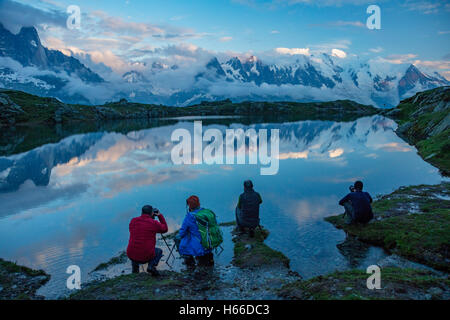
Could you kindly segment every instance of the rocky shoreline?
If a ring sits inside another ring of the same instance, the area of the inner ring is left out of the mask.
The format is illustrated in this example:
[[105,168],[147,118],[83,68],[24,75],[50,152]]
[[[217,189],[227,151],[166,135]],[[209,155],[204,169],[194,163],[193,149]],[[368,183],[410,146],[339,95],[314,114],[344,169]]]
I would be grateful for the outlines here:
[[287,116],[292,116],[300,118],[341,119],[352,117],[358,117],[377,114],[379,110],[372,106],[364,105],[348,100],[324,102],[299,103],[295,102],[248,102],[234,103],[230,99],[213,102],[203,102],[199,104],[186,107],[173,107],[161,105],[133,103],[123,99],[117,102],[111,102],[98,106],[76,105],[66,104],[54,98],[45,98],[36,96],[19,91],[2,89],[0,93],[0,125],[7,126],[37,124],[35,123],[60,124],[79,121],[94,121],[140,119],[152,119],[172,117],[201,116],[251,116],[256,115],[274,117],[274,115]]
[[441,173],[446,176],[450,176],[450,87],[446,86],[418,93],[414,96],[403,101],[394,109],[383,111],[382,114],[396,121],[399,125],[396,133],[410,144],[415,146],[424,160],[429,162],[440,169]]
[[0,259],[0,300],[40,300],[45,298],[36,294],[36,292],[39,288],[50,280],[50,276],[41,270],[35,270],[22,266],[17,265],[16,263],[10,262]]

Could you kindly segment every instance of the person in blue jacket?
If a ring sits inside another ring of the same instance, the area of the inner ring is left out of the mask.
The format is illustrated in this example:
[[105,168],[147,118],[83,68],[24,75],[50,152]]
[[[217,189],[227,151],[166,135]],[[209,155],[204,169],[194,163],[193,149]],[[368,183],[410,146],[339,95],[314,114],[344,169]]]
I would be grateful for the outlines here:
[[366,224],[373,218],[373,214],[371,204],[373,202],[372,198],[368,192],[363,192],[363,183],[360,181],[356,181],[354,185],[349,188],[351,192],[339,201],[339,205],[344,206],[345,210],[346,222],[347,224],[360,223]]
[[190,267],[194,267],[196,264],[204,266],[210,266],[214,265],[214,260],[212,251],[204,248],[201,243],[201,236],[197,224],[195,213],[201,210],[199,198],[196,196],[191,196],[186,201],[188,207],[188,211],[177,236],[178,248],[180,254],[184,259],[185,264]]

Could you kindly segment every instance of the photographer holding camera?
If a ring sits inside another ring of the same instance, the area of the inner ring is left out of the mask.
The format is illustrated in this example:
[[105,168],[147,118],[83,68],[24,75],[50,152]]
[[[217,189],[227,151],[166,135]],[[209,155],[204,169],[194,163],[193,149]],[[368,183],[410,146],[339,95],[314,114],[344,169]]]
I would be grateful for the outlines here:
[[344,216],[347,218],[346,221],[347,224],[357,223],[361,223],[366,224],[373,218],[373,214],[371,204],[373,200],[368,192],[363,192],[363,182],[357,180],[354,185],[349,187],[350,191],[344,198],[340,200],[339,205],[344,206],[345,210]]
[[[130,236],[126,254],[132,263],[132,273],[139,273],[139,265],[148,263],[147,272],[151,273],[154,276],[158,276],[159,274],[156,268],[163,254],[161,249],[155,247],[156,243],[156,234],[161,233],[162,234],[168,232],[168,226],[163,216],[159,211],[159,210],[149,205],[145,205],[142,209],[142,215],[131,220],[129,227]],[[159,222],[154,218],[158,218]]]

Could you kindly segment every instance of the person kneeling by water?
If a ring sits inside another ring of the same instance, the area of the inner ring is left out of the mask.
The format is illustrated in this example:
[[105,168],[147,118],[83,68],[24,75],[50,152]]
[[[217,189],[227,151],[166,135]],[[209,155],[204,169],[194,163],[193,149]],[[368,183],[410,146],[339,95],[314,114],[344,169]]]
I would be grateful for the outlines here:
[[373,214],[371,204],[373,201],[369,193],[363,191],[363,183],[360,181],[356,181],[354,185],[350,187],[350,193],[345,196],[344,198],[339,201],[339,205],[344,206],[345,210],[344,216],[346,216],[346,224],[361,223],[366,224],[373,218]]
[[196,196],[191,196],[186,200],[187,208],[187,212],[181,227],[175,241],[177,244],[180,255],[183,256],[186,265],[191,267],[196,265],[196,261],[201,266],[214,266],[214,258],[212,250],[220,245],[223,240],[222,233],[216,219],[214,212],[208,209],[201,208],[199,198]]
[[250,236],[253,237],[254,235],[254,230],[260,223],[259,212],[260,204],[262,203],[262,199],[259,193],[254,191],[252,181],[248,180],[244,182],[244,192],[239,197],[238,203],[236,209],[236,222],[238,227],[241,232],[245,232],[245,228],[249,228]]
[[[139,273],[139,265],[148,263],[147,272],[151,273],[154,276],[158,276],[159,274],[156,268],[163,254],[161,249],[155,247],[156,243],[156,233],[165,233],[169,230],[167,224],[162,214],[156,208],[152,208],[152,206],[147,205],[142,208],[142,215],[132,219],[129,225],[130,238],[127,249],[127,255],[132,263],[132,273]],[[159,222],[154,219],[158,216]]]

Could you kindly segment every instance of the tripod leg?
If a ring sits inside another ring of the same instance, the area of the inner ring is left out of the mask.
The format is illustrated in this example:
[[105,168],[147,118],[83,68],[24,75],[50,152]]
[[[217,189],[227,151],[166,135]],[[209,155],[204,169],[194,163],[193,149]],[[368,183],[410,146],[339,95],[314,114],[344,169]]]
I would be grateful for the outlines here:
[[174,244],[170,250],[168,258],[165,260],[168,261],[169,260],[173,253],[173,249],[174,250],[176,245]]

